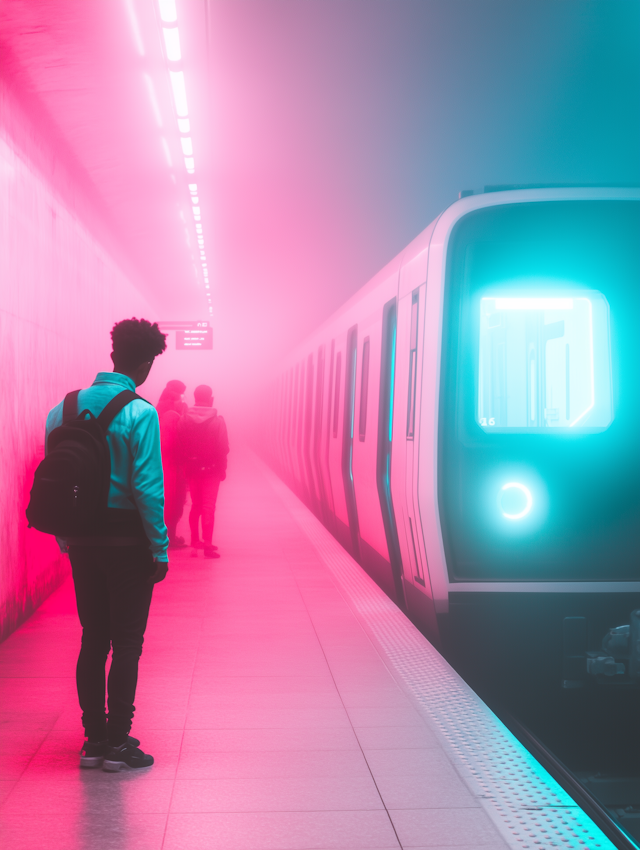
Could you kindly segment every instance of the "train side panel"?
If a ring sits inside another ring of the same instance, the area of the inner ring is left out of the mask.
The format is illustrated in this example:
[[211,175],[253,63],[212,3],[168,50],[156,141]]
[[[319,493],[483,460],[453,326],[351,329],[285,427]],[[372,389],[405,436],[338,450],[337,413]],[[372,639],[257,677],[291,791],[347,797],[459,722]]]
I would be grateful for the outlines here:
[[362,307],[358,324],[359,338],[359,360],[355,411],[353,457],[353,471],[358,511],[360,543],[360,563],[392,599],[401,604],[392,572],[390,551],[381,506],[378,477],[378,451],[381,405],[381,359],[383,355],[383,316],[385,304],[397,300],[398,273],[397,269],[377,289],[374,297],[368,298]]
[[420,404],[422,388],[426,309],[426,284],[429,242],[435,225],[435,221],[406,248],[400,275],[398,311],[398,327],[392,462],[392,492],[402,558],[404,591],[408,614],[437,645],[439,638],[418,500],[418,462],[420,447]]

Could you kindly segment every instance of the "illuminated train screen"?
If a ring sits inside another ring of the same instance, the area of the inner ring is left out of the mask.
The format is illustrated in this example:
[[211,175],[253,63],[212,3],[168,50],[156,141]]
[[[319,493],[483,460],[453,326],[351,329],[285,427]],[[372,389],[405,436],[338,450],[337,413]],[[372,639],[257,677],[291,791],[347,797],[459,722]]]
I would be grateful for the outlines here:
[[444,304],[438,450],[438,500],[447,565],[450,581],[542,581],[637,580],[640,557],[640,206],[630,201],[567,201],[560,203],[515,204],[479,209],[460,219],[449,241]]

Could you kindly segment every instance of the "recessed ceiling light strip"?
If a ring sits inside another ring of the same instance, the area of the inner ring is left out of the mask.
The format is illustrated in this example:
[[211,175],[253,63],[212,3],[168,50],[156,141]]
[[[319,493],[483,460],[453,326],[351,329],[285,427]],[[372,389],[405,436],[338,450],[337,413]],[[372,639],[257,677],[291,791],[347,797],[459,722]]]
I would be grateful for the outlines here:
[[[181,66],[183,60],[178,23],[178,16],[175,0],[158,0],[158,7],[162,24],[163,39],[179,133],[185,168],[188,175],[195,175],[196,169],[193,142],[190,133],[190,121],[184,72]],[[200,266],[205,287],[209,313],[212,313],[209,273],[201,221],[201,207],[197,182],[190,182],[188,186],[190,195],[198,249]]]
[[[193,142],[190,133],[191,129],[184,72],[181,66],[183,59],[175,0],[158,0],[158,8],[162,25],[162,35],[185,170],[193,181],[196,170]],[[213,312],[211,300],[209,273],[201,219],[201,206],[197,183],[192,182],[188,184],[193,221],[195,227],[198,258],[192,251],[195,269],[199,266],[204,283],[209,313]],[[135,0],[123,0],[127,12],[137,53],[142,57],[146,56],[140,28],[134,5]],[[163,122],[152,78],[148,73],[144,72],[143,76],[156,125],[162,130]],[[167,165],[173,170],[173,163],[166,136],[160,135],[160,142]],[[185,233],[190,250],[192,243],[190,232],[184,214],[180,211],[180,217],[185,226]],[[175,183],[175,176],[172,172],[171,177]]]

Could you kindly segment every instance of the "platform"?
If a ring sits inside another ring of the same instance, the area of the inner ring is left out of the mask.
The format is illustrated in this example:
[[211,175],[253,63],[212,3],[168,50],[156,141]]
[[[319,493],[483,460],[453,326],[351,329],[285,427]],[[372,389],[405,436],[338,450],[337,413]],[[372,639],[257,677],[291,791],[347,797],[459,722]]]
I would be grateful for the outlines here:
[[77,767],[82,737],[73,676],[80,634],[70,580],[0,647],[2,846],[16,850],[286,850],[394,850],[401,848],[608,848],[613,846],[466,686],[440,656],[287,488],[251,452],[235,452],[220,492],[216,537],[222,557],[214,562],[173,553],[168,579],[156,589],[142,658],[134,732],[157,761],[149,771],[112,774]]

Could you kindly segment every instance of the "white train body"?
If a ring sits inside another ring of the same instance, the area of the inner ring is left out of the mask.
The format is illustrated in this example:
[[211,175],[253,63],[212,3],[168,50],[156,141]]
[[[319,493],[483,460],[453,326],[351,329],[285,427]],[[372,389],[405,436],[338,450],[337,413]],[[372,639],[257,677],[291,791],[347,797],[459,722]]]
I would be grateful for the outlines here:
[[[286,360],[271,397],[270,453],[276,468],[389,595],[436,641],[453,604],[478,593],[513,600],[513,594],[583,595],[640,593],[640,562],[632,520],[615,517],[640,505],[639,448],[631,444],[631,418],[638,412],[638,364],[628,365],[639,352],[625,323],[637,320],[640,189],[559,188],[495,191],[464,197],[449,207]],[[613,465],[626,500],[607,516],[617,485],[607,477]],[[603,518],[599,537],[585,543],[598,516]],[[596,460],[600,448],[610,460],[600,472]],[[609,493],[601,507],[588,488]],[[593,461],[595,478],[579,477]],[[623,253],[625,265],[621,272],[614,264]]]

